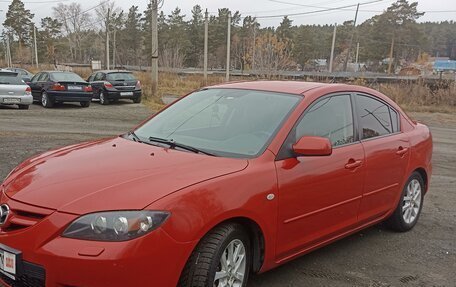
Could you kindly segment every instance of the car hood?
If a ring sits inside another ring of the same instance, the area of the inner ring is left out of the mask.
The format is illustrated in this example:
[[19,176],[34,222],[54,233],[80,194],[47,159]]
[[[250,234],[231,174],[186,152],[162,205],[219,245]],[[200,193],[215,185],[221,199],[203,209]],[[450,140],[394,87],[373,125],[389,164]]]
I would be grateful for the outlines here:
[[153,146],[119,138],[103,140],[75,145],[48,152],[28,160],[16,168],[4,182],[5,194],[14,200],[33,205],[76,214],[82,214],[99,211],[114,210],[135,210],[144,208],[162,197],[186,187],[214,178],[243,170],[247,167],[249,161],[242,159],[234,159],[215,157]]

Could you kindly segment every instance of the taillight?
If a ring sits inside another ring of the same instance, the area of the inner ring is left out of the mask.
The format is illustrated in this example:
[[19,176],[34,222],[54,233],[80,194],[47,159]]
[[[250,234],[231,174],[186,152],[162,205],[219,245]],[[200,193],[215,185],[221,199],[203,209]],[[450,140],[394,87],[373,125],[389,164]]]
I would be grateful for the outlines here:
[[108,82],[104,82],[104,83],[105,88],[109,88],[107,89],[112,88],[113,88],[113,85],[112,84]]
[[31,95],[31,93],[32,91],[30,86],[27,86],[25,93],[25,95]]
[[55,83],[52,87],[51,89],[55,91],[64,91],[66,90],[65,86],[62,85],[58,83]]
[[93,92],[93,90],[91,86],[89,85],[90,86],[86,86],[84,89],[85,92]]
[[141,90],[141,82],[138,80],[136,84],[135,89],[139,90],[140,88]]

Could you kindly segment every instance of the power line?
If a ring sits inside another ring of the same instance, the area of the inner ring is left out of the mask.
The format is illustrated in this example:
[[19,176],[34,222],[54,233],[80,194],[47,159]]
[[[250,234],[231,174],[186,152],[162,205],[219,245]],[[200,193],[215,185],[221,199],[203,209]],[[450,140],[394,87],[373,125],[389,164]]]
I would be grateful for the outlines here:
[[[351,4],[353,5],[348,5],[337,7],[329,8],[325,8],[318,10],[304,12],[296,13],[283,14],[277,15],[257,16],[256,18],[259,19],[272,18],[276,18],[288,16],[288,17],[305,15],[318,13],[325,12],[329,11],[340,10],[344,8],[356,7],[358,4]],[[384,1],[385,0],[372,0],[374,1],[362,2],[364,3],[359,3],[360,6]]]

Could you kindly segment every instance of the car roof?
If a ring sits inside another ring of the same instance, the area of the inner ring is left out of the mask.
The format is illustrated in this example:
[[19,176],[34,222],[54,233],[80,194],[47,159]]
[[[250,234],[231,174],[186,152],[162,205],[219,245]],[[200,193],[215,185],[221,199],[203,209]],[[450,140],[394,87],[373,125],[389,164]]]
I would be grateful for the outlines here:
[[92,72],[94,73],[100,72],[105,73],[132,73],[131,71],[123,70],[101,70],[97,71]]
[[218,88],[241,89],[256,90],[274,92],[280,93],[297,94],[302,94],[310,90],[327,87],[330,85],[340,85],[338,84],[333,84],[313,82],[295,81],[268,81],[261,80],[257,81],[231,82],[208,87],[209,88]]
[[77,74],[71,71],[67,71],[53,70],[46,70],[44,71],[40,71],[40,73],[44,73],[42,72],[49,73],[72,73]]

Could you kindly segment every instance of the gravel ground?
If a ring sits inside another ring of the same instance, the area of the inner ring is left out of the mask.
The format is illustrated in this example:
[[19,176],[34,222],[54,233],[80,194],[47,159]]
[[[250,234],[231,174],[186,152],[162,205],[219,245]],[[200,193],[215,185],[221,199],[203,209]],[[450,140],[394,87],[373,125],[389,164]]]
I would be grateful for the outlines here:
[[[456,286],[456,116],[452,115],[419,113],[412,115],[430,126],[434,137],[434,170],[430,191],[427,196],[420,221],[411,232],[400,234],[389,231],[381,225],[372,227],[293,261],[279,268],[252,278],[249,286],[429,286]],[[67,104],[48,110],[34,104],[28,112],[7,107],[0,107],[0,180],[4,178],[12,168],[28,157],[49,149],[74,143],[124,133],[152,113],[142,105],[123,102],[107,106],[102,106],[95,103],[88,109],[82,109],[77,105]]]

